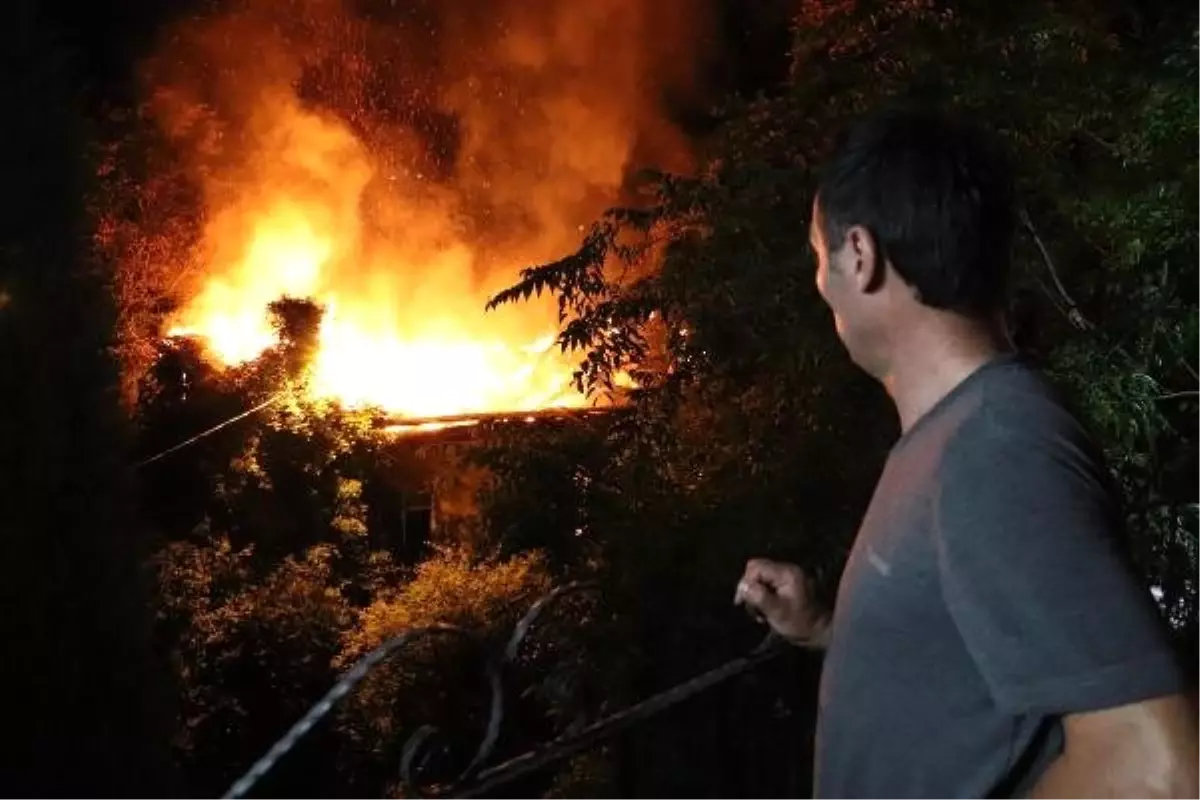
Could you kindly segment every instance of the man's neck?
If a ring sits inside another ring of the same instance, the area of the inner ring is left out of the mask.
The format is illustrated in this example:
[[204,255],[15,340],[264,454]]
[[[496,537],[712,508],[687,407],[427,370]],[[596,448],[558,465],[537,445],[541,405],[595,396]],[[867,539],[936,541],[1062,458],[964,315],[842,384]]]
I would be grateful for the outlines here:
[[902,432],[907,432],[920,418],[963,381],[982,366],[998,356],[1011,351],[1011,345],[1001,328],[949,314],[937,314],[908,327],[906,333],[892,348],[891,368],[882,380],[898,411]]

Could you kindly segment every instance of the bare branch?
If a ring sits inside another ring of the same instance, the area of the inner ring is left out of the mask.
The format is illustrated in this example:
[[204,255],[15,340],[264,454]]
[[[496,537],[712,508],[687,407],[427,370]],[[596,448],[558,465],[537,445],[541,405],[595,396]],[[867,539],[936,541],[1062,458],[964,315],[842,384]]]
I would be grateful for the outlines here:
[[1067,306],[1066,315],[1073,325],[1081,330],[1092,330],[1095,326],[1085,318],[1075,302],[1066,289],[1059,276],[1050,253],[1034,225],[1027,210],[1022,206],[1018,213],[1021,224],[1031,236],[1041,255],[1053,282],[1059,294]]
[[1164,400],[1200,397],[1200,391],[1194,390],[1190,390],[1188,391],[1179,391],[1156,396],[1154,399],[1159,400]]
[[1188,372],[1195,380],[1200,381],[1200,374],[1198,374],[1195,368],[1185,359],[1180,359],[1181,363]]
[[1102,138],[1093,132],[1090,128],[1084,127],[1079,130],[1082,134],[1106,150],[1109,154],[1118,159],[1122,159],[1122,153],[1119,147],[1113,143]]

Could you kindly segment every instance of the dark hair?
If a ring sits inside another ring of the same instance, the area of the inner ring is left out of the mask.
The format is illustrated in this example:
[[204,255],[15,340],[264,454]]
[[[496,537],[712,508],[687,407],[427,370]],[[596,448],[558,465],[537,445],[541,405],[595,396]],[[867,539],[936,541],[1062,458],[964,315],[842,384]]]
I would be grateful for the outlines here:
[[977,129],[930,110],[890,109],[861,120],[846,131],[821,174],[817,193],[823,235],[830,248],[838,247],[850,226],[861,225],[872,233],[879,248],[905,282],[914,287],[921,302],[935,308],[976,315],[992,312],[1003,304],[1007,285],[1015,216],[1012,177],[1001,151]]

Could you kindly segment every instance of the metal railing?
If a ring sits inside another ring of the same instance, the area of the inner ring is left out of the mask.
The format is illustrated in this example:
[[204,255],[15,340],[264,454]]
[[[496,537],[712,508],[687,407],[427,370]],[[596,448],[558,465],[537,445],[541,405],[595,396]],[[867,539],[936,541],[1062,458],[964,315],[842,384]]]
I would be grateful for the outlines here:
[[405,796],[446,797],[479,797],[623,735],[634,726],[703,693],[762,667],[792,649],[770,635],[748,654],[732,660],[669,689],[588,724],[574,726],[573,730],[515,757],[493,763],[509,703],[506,696],[507,678],[519,655],[524,641],[548,607],[569,595],[597,591],[593,583],[577,582],[563,585],[537,601],[516,624],[500,653],[488,653],[472,633],[456,625],[440,624],[410,631],[389,639],[362,658],[269,749],[224,795],[228,798],[243,798],[341,701],[376,667],[417,640],[442,637],[464,639],[484,654],[485,673],[490,694],[488,716],[481,740],[467,766],[455,777],[435,785],[423,785],[421,769],[436,748],[438,728],[424,724],[409,737],[402,750],[400,777]]

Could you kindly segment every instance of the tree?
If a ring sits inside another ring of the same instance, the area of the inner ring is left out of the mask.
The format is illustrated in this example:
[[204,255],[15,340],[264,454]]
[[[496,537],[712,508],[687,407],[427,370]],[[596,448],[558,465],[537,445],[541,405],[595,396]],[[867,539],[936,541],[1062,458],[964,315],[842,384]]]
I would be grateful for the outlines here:
[[[433,777],[448,781],[467,764],[488,725],[490,693],[486,669],[500,653],[518,618],[553,587],[543,559],[536,551],[508,558],[476,557],[463,548],[443,547],[430,554],[404,584],[378,592],[373,603],[360,612],[356,626],[346,634],[338,665],[344,669],[392,636],[440,625],[454,625],[463,633],[415,639],[372,672],[346,703],[339,720],[339,729],[346,738],[345,775],[360,792],[400,791],[398,768],[406,740],[425,724],[439,727],[438,745],[449,750],[450,759],[435,760]],[[542,725],[531,739],[521,723],[531,724],[529,692],[506,696],[504,747],[528,748],[554,733]],[[559,636],[525,648],[534,660],[546,666],[570,638]]]
[[[250,548],[235,551],[226,538],[217,538],[201,543],[172,543],[155,558],[160,580],[159,633],[175,665],[181,689],[182,723],[173,741],[190,784],[205,794],[221,793],[328,689],[337,676],[331,665],[353,612],[335,574],[336,551],[329,545],[316,545],[300,557],[286,557],[270,570],[256,569]],[[262,787],[270,794],[305,795],[339,791],[335,760],[328,754],[337,744],[328,727],[316,731],[301,744],[288,767],[269,776]]]

